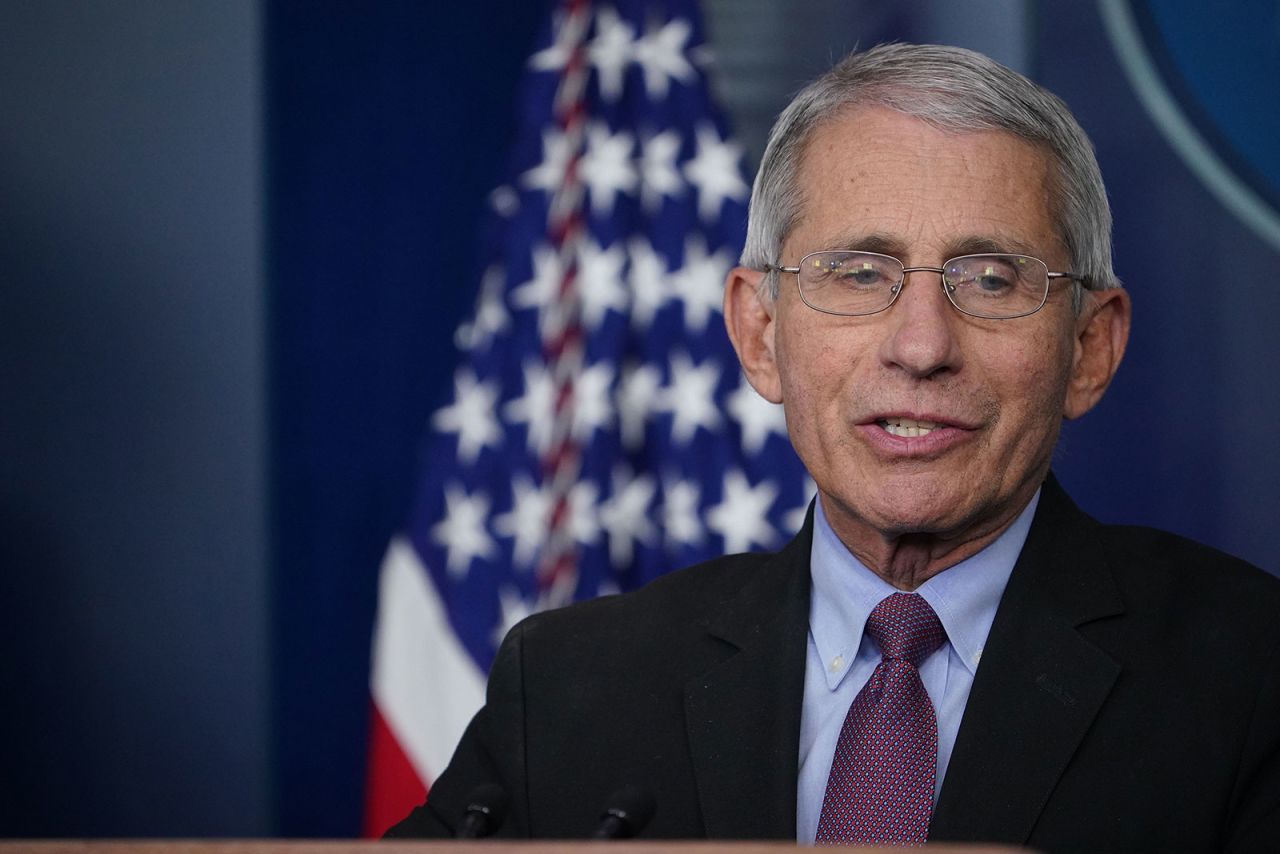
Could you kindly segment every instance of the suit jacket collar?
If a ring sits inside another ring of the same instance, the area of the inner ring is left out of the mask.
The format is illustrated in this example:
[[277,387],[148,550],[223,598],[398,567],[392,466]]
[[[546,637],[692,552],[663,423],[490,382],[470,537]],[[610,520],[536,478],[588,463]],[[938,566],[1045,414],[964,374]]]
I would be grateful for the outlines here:
[[[1098,524],[1078,510],[1051,475],[1044,487],[1032,527],[1001,601],[969,699],[930,832],[931,839],[1026,842],[1050,794],[1118,677],[1120,665],[1085,639],[1077,629],[1090,622],[1123,614],[1124,607],[1097,539]],[[795,812],[800,725],[810,593],[809,561],[813,519],[812,506],[802,530],[783,550],[765,559],[726,607],[709,619],[707,632],[726,646],[726,658],[684,688],[687,732],[706,833],[711,838],[795,838]]]
[[708,622],[708,633],[726,646],[726,657],[710,670],[685,684],[685,701],[688,738],[706,833],[711,838],[767,838],[794,839],[799,736],[810,594],[809,557],[812,538],[813,506],[799,534],[782,550],[759,563],[738,593]]
[[1032,527],[1000,604],[965,711],[930,832],[930,839],[1025,843],[1050,795],[1120,673],[1120,665],[1084,638],[1078,630],[1084,624],[1123,613],[1124,608],[1098,539],[1098,524],[1078,510],[1051,476],[1045,484]]

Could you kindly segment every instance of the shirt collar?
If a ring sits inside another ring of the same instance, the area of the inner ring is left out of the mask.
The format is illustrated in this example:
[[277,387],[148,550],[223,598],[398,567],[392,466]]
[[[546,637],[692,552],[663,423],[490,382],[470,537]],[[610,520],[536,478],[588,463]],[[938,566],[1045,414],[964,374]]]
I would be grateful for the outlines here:
[[[820,498],[816,503],[811,561],[813,592],[810,611],[810,635],[823,664],[828,687],[834,690],[848,671],[861,646],[866,620],[878,602],[897,590],[865,566],[841,542],[826,519]],[[916,592],[922,595],[939,616],[951,645],[966,668],[975,673],[1003,591],[1026,538],[1040,495],[1039,489],[1011,525],[982,550],[929,579]]]

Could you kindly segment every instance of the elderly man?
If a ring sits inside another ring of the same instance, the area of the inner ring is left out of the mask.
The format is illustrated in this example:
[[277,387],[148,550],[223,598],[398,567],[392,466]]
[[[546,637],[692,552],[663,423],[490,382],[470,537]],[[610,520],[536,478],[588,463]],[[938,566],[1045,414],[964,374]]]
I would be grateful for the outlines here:
[[1169,534],[1101,525],[1077,510],[1049,473],[1061,420],[1086,414],[1104,394],[1126,347],[1131,305],[1110,269],[1110,212],[1090,143],[1061,101],[1024,78],[970,51],[896,44],[852,55],[800,93],[776,123],[754,188],[744,261],[726,279],[725,318],[744,371],[761,395],[784,406],[791,441],[819,489],[804,530],[779,554],[731,556],[667,576],[640,591],[533,617],[509,635],[490,676],[488,699],[426,803],[392,833],[449,835],[478,783],[494,782],[511,797],[502,835],[565,837],[585,834],[608,793],[627,783],[650,792],[658,807],[644,834],[667,837],[771,837],[823,842],[961,840],[1012,842],[1049,850],[1270,850],[1280,841],[1280,583],[1250,566]]

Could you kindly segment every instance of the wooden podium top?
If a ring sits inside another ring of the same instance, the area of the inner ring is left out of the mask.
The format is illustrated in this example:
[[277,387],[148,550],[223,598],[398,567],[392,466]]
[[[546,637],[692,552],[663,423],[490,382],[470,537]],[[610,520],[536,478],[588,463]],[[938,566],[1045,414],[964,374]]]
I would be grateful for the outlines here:
[[[159,854],[493,854],[570,852],[574,854],[781,854],[794,851],[798,846],[793,843],[770,842],[682,841],[531,841],[527,842],[473,841],[434,842],[323,840],[152,840],[0,840],[0,854]],[[932,854],[1009,854],[1027,849],[987,845],[931,844],[922,847]],[[883,849],[864,846],[831,846],[850,851],[878,851]]]

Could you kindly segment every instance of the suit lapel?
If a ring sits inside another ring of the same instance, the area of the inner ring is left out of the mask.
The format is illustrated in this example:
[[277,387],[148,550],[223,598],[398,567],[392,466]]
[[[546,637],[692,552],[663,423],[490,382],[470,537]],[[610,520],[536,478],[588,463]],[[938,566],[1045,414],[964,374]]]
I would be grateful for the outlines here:
[[1123,606],[1096,538],[1095,523],[1077,509],[1052,478],[1044,486],[1033,525],[1000,604],[966,708],[930,832],[930,839],[1025,842],[1057,783],[1119,675],[1120,665],[1081,636],[1078,627],[1095,620],[1123,613]]
[[804,528],[790,544],[759,567],[737,595],[721,612],[713,616],[708,633],[726,646],[727,657],[704,674],[685,683],[685,702],[688,738],[706,833],[711,838],[795,838],[795,813],[800,723],[810,589],[808,566],[812,531],[812,507]]

